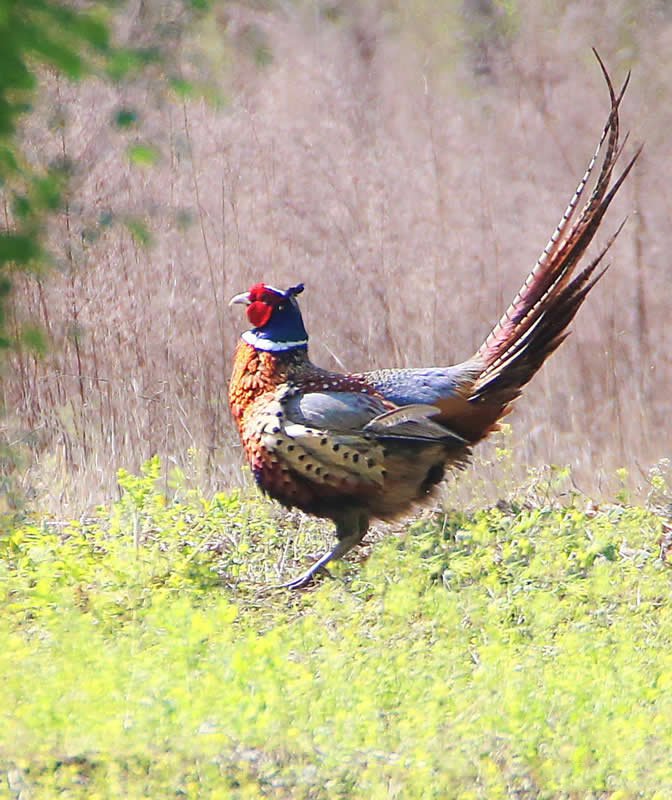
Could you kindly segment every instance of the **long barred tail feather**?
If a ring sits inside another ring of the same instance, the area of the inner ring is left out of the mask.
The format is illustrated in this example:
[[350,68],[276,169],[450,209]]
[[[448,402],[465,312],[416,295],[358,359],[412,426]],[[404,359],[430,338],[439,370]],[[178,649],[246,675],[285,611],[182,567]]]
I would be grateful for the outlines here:
[[502,406],[507,406],[520,394],[522,389],[552,352],[560,345],[569,334],[566,328],[572,320],[589,292],[607,271],[608,265],[595,275],[595,271],[607,252],[607,247],[566,287],[556,297],[552,314],[540,317],[535,326],[524,338],[518,340],[495,371],[485,380],[478,381],[470,400],[476,401],[482,398],[486,399],[496,394]]
[[[591,289],[607,270],[594,273],[623,227],[622,223],[593,261],[572,280],[574,270],[590,244],[611,202],[633,167],[641,151],[640,147],[610,188],[613,171],[626,143],[619,143],[619,108],[630,77],[629,73],[617,95],[602,60],[595,51],[610,94],[611,110],[595,151],[581,180],[552,236],[512,302],[474,356],[474,360],[482,364],[482,370],[473,387],[469,401],[481,407],[479,415],[483,424],[480,438],[496,427],[496,421],[508,412],[510,404],[547,358],[568,335],[567,328]],[[579,205],[606,141],[606,146],[600,170],[589,198],[579,212]]]
[[[510,346],[530,329],[538,318],[548,307],[548,301],[566,285],[574,268],[592,239],[616,191],[630,170],[637,156],[628,165],[611,191],[607,192],[615,165],[622,151],[619,145],[619,106],[629,81],[629,74],[617,96],[601,59],[597,56],[608,86],[611,102],[611,110],[595,151],[580,182],[551,238],[512,303],[487,337],[476,356],[485,363],[487,372],[495,369]],[[606,140],[607,144],[601,168],[591,195],[577,217],[580,202]]]

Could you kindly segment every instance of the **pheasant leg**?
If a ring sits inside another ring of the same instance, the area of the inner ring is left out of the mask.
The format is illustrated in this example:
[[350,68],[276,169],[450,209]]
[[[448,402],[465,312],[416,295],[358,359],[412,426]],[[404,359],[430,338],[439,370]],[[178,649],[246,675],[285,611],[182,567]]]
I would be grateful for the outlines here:
[[368,529],[368,518],[366,514],[358,513],[348,515],[337,521],[337,535],[339,540],[333,549],[323,555],[306,571],[295,579],[281,585],[277,588],[301,589],[305,588],[311,584],[318,573],[330,574],[325,566],[331,561],[339,560],[353,548],[362,541]]

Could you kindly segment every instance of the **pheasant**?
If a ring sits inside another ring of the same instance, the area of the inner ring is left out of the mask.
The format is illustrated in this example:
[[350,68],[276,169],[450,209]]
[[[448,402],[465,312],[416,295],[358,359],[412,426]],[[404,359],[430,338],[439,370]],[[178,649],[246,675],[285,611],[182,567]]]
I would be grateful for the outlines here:
[[[229,391],[229,402],[252,473],[262,490],[288,508],[294,507],[335,522],[337,543],[303,574],[282,586],[298,589],[308,586],[330,561],[339,559],[363,540],[372,519],[392,520],[429,499],[448,469],[465,467],[476,444],[495,430],[527,383],[568,334],[567,328],[592,288],[606,271],[598,267],[622,227],[622,223],[594,259],[576,277],[572,274],[595,234],[606,211],[639,155],[639,149],[612,185],[612,174],[622,149],[619,143],[619,107],[629,80],[629,74],[617,96],[605,67],[597,56],[610,94],[611,110],[591,160],[554,233],[511,304],[474,355],[456,366],[383,370],[344,375],[318,367],[309,360],[307,334],[297,300],[304,284],[281,290],[261,282],[231,299],[230,304],[244,304],[251,329],[244,332],[236,351]],[[580,202],[602,151],[603,159],[591,194],[580,209]]]

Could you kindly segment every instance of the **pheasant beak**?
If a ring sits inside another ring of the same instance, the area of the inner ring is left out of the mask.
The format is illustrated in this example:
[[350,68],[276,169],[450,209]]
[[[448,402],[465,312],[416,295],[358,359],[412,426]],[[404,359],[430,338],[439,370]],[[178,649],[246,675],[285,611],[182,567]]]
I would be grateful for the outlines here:
[[250,299],[249,292],[245,292],[234,296],[229,302],[229,307],[235,304],[239,304],[250,305],[251,301]]

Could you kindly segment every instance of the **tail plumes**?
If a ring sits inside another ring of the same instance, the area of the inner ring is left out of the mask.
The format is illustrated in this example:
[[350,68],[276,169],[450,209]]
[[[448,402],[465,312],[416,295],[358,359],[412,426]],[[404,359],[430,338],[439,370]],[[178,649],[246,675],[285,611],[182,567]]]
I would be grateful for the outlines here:
[[[608,207],[639,156],[639,149],[609,189],[613,172],[623,148],[619,144],[619,107],[629,80],[629,74],[617,96],[602,62],[596,54],[608,86],[611,102],[611,109],[593,157],[554,233],[508,309],[487,337],[475,357],[484,366],[469,398],[492,409],[492,424],[484,431],[484,435],[508,409],[510,403],[567,335],[567,328],[589,292],[604,273],[604,269],[596,274],[596,270],[621,229],[622,224],[592,262],[572,280],[574,270],[591,242]],[[592,193],[579,212],[579,205],[606,141],[606,150]]]

